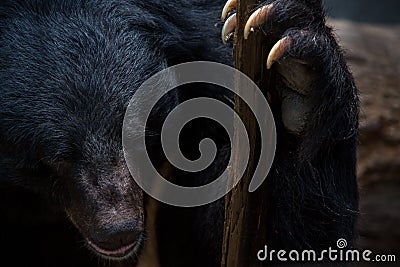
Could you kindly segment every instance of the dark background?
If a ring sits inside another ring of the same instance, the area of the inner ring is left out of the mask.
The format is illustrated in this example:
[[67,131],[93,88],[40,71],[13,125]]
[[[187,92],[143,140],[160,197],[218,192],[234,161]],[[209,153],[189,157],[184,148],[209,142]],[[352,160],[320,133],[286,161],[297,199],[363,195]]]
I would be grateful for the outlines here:
[[328,14],[335,18],[343,18],[350,19],[355,21],[359,21],[375,23],[400,23],[400,0],[382,0],[378,1],[366,0],[324,0],[325,4]]

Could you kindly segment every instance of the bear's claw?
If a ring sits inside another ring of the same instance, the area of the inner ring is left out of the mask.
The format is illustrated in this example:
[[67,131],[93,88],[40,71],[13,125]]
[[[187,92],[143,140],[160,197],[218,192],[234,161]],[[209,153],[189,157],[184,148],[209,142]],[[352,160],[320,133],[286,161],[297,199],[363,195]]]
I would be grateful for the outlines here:
[[236,26],[237,21],[236,20],[236,14],[234,14],[230,16],[225,22],[222,30],[221,37],[224,44],[228,44],[227,43],[230,38],[234,33]]
[[271,69],[272,65],[280,59],[289,51],[290,47],[292,41],[290,37],[287,36],[279,40],[273,47],[270,52],[268,56],[267,63],[267,69]]
[[269,4],[258,9],[253,13],[251,15],[247,21],[245,25],[244,34],[244,38],[247,39],[251,32],[254,31],[254,28],[259,26],[265,23],[268,19],[271,12],[273,8],[273,4]]
[[[222,12],[221,19],[224,23],[225,22],[222,30],[221,37],[224,44],[226,44],[235,31],[237,21],[236,18],[236,13],[235,13],[228,17],[229,13],[230,13],[235,9],[237,4],[237,0],[228,0],[225,5]],[[263,25],[268,19],[273,9],[273,4],[269,4],[258,8],[255,12],[251,14],[245,25],[244,34],[244,38],[247,39],[252,31],[254,31],[254,28]],[[270,52],[268,57],[267,64],[267,68],[270,69],[274,63],[280,59],[289,49],[291,41],[290,37],[284,37],[276,43]]]
[[225,5],[222,12],[221,18],[222,22],[224,22],[229,13],[233,11],[236,7],[237,3],[237,0],[228,0]]

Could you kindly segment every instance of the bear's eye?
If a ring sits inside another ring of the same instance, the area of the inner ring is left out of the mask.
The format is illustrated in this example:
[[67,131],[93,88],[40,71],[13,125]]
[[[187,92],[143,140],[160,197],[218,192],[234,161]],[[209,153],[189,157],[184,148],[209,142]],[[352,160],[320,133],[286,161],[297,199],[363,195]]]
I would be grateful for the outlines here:
[[40,176],[46,176],[51,179],[56,179],[62,177],[69,176],[67,175],[72,175],[72,166],[73,164],[65,160],[61,159],[57,159],[53,160],[43,160],[39,162],[38,166],[38,170],[42,175]]

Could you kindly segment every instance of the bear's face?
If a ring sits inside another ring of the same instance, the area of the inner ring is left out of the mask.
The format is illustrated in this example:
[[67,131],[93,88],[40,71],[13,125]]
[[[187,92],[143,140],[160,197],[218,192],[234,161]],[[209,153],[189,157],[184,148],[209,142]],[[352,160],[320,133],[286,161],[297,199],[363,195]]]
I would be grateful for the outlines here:
[[64,208],[69,218],[83,236],[88,246],[99,255],[108,259],[123,259],[139,253],[144,241],[144,223],[143,192],[136,184],[130,175],[122,155],[108,160],[103,160],[97,155],[88,160],[81,160],[77,162],[52,162],[62,187]]
[[63,202],[64,208],[70,220],[80,232],[85,240],[89,248],[93,250],[98,255],[108,259],[123,259],[139,253],[144,241],[144,221],[143,192],[135,183],[130,174],[122,157],[117,157],[112,160],[95,162],[82,160],[82,162],[76,163],[57,162],[57,167],[58,179],[63,185]]

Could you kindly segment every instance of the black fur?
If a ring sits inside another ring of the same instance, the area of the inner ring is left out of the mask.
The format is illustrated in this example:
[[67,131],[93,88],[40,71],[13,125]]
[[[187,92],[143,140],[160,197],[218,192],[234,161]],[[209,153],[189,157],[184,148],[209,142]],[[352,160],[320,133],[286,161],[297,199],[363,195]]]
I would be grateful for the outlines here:
[[[111,1],[89,0],[2,0],[0,7],[0,185],[18,185],[40,194],[56,204],[56,209],[66,210],[82,234],[101,239],[90,231],[94,224],[101,230],[107,220],[110,224],[109,210],[116,205],[122,205],[119,214],[121,218],[111,222],[118,226],[123,218],[133,217],[138,221],[133,228],[139,229],[145,200],[137,186],[132,183],[130,190],[115,182],[116,177],[122,181],[131,180],[122,157],[121,133],[123,116],[128,103],[138,86],[153,74],[173,64],[198,60],[206,60],[232,64],[232,46],[225,47],[220,40],[221,23],[217,25],[223,1],[201,0]],[[356,236],[355,226],[358,210],[358,201],[355,166],[358,124],[358,98],[354,82],[331,29],[326,26],[321,1],[270,0],[263,4],[275,3],[277,14],[262,27],[263,32],[277,40],[283,36],[292,36],[294,41],[288,55],[307,61],[315,67],[318,82],[310,97],[314,106],[312,113],[308,115],[306,131],[300,136],[287,132],[280,120],[280,103],[272,105],[278,131],[277,152],[273,167],[267,179],[269,193],[267,197],[269,206],[268,245],[279,249],[292,248],[323,249],[335,245],[336,239],[345,238],[352,244]],[[193,209],[176,208],[162,205],[158,219],[161,262],[163,266],[219,266],[223,227],[223,199],[207,206]],[[199,90],[180,90],[164,99],[164,104],[149,124],[157,131],[164,117],[179,101],[202,95],[223,99],[226,94],[224,90],[198,85],[190,88]],[[225,165],[229,154],[225,136],[218,131],[206,132],[195,130],[190,133],[190,141],[198,140],[208,135],[218,139],[220,150],[219,158],[212,168]],[[177,183],[185,183],[188,177],[181,173],[175,173]],[[200,182],[205,183],[210,174],[206,172]],[[188,143],[189,154],[196,145]],[[153,149],[160,149],[155,141]]]

